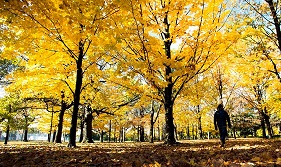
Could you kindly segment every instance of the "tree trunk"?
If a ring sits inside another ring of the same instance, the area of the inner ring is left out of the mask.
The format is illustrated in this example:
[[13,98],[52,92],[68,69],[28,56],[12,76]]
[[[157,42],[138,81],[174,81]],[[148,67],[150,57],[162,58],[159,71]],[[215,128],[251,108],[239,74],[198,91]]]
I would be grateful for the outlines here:
[[111,142],[111,138],[112,124],[110,119],[109,124],[109,129],[108,140],[109,144]]
[[122,142],[123,132],[123,127],[120,127],[119,136],[119,142]]
[[85,118],[86,131],[86,135],[84,139],[84,142],[91,143],[93,143],[92,134],[92,124],[93,116],[91,111],[87,111],[87,114]]
[[116,132],[117,134],[116,126],[116,122],[114,125],[114,131],[113,136],[114,142],[117,142]]
[[195,139],[194,129],[194,125],[192,123],[192,139]]
[[[5,139],[4,144],[7,144],[9,137],[9,135],[10,127],[8,123],[6,131],[6,135]],[[8,122],[9,124],[9,121]]]
[[56,130],[54,130],[53,135],[52,142],[55,142]]
[[62,137],[63,122],[64,114],[67,108],[66,104],[63,99],[61,102],[61,109],[59,114],[59,118],[57,127],[57,131],[55,139],[55,143],[62,143],[61,139]]
[[85,122],[84,124],[85,120],[82,118],[81,117],[80,128],[80,136],[79,141],[80,143],[85,141],[83,141],[84,139],[84,130]]
[[83,48],[83,44],[81,40],[79,43],[79,53],[78,60],[76,60],[77,69],[76,80],[76,85],[74,95],[74,104],[72,116],[70,132],[68,147],[76,147],[76,138],[77,124],[79,105],[80,101],[80,97],[82,85],[83,72],[82,67],[82,63],[84,55]]
[[158,118],[158,124],[157,128],[158,132],[158,140],[161,141],[161,133],[159,120]]
[[123,137],[122,138],[124,143],[126,140],[126,130],[123,126],[122,130],[123,134],[122,132],[123,136],[122,134]]
[[28,142],[27,136],[28,134],[28,119],[26,118],[28,118],[27,114],[24,114],[25,122],[24,129],[25,127],[24,132],[24,137],[23,142]]
[[267,138],[266,135],[265,124],[264,119],[265,118],[261,117],[261,122],[262,132],[263,138]]
[[[140,142],[144,142],[144,126],[142,125],[139,126],[139,129],[140,129],[140,138],[139,139]],[[125,131],[123,130],[123,131]],[[125,133],[125,132],[124,133]]]
[[[166,135],[165,143],[167,143],[169,145],[175,144],[176,142],[175,135],[174,133],[175,129],[173,121],[173,100],[172,96],[173,92],[173,82],[171,74],[172,74],[172,69],[170,65],[165,65],[165,73],[167,84],[167,85],[164,90],[164,105],[165,111],[166,131]],[[164,42],[165,54],[167,59],[171,59],[171,47],[172,41],[170,38],[170,34],[169,29],[170,25],[168,22],[168,15],[167,12],[163,22],[166,27],[165,28],[165,32],[163,32],[164,38],[165,38]]]
[[190,135],[189,122],[186,129],[187,133],[186,131],[187,135],[187,139],[190,140]]
[[202,128],[201,115],[200,115],[198,119],[198,127],[200,139],[203,139],[203,132]]
[[48,138],[48,142],[51,142],[52,126],[53,122],[53,116],[54,112],[52,109],[51,117],[50,130],[49,131]]
[[266,125],[266,128],[268,132],[268,138],[272,138],[272,132],[270,123],[269,116],[265,113],[262,114]]
[[154,116],[154,112],[151,112],[150,119],[150,143],[153,143],[154,141],[154,122],[153,118]]
[[25,129],[24,132],[24,136],[23,140],[24,142],[28,142],[28,129]]

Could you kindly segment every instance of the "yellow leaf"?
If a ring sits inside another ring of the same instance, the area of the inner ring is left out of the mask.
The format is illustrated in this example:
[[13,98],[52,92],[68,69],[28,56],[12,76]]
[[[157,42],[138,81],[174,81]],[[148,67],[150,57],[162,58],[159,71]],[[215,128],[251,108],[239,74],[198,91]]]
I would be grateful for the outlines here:
[[250,159],[255,162],[260,161],[260,158],[258,157],[253,157],[255,158]]

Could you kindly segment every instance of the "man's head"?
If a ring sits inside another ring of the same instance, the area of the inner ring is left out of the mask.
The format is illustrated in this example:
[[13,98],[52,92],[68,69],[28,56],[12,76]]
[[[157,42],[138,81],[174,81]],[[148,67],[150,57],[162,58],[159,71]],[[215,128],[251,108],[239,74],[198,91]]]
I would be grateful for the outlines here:
[[221,104],[219,104],[217,108],[218,110],[223,109],[223,105]]

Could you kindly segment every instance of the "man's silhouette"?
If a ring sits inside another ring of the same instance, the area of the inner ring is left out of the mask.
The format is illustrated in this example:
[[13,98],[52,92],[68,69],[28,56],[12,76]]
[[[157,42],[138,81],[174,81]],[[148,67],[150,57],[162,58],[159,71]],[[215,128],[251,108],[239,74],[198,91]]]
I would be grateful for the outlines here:
[[228,122],[228,127],[231,128],[231,125],[229,116],[227,112],[223,109],[223,105],[221,104],[219,104],[217,108],[217,111],[215,112],[214,119],[215,130],[219,129],[220,138],[221,142],[221,147],[224,147],[225,143],[225,140],[227,136],[227,127],[226,122]]

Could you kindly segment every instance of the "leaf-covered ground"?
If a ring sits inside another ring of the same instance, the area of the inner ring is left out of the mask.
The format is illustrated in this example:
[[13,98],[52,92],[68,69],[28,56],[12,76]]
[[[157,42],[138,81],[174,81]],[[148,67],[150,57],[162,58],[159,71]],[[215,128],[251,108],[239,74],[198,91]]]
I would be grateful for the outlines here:
[[264,166],[268,167],[273,166],[281,166],[281,140],[277,139],[273,140],[255,139],[229,139],[225,148],[220,148],[219,145],[218,140],[199,140],[195,141],[191,140],[187,141],[180,141],[180,143],[174,146],[168,146],[161,143],[156,143],[152,144],[148,143],[136,143],[132,142],[120,143],[107,143],[77,144],[78,148],[67,148],[65,144],[36,143],[32,142],[25,143],[19,142],[11,142],[6,145],[0,144],[0,166],[6,167],[11,166],[53,166],[51,167],[60,166],[102,166],[106,167],[113,166],[168,166],[177,166],[181,167],[188,166],[216,166],[220,167],[224,166],[237,167],[241,166],[245,167],[258,166]]

